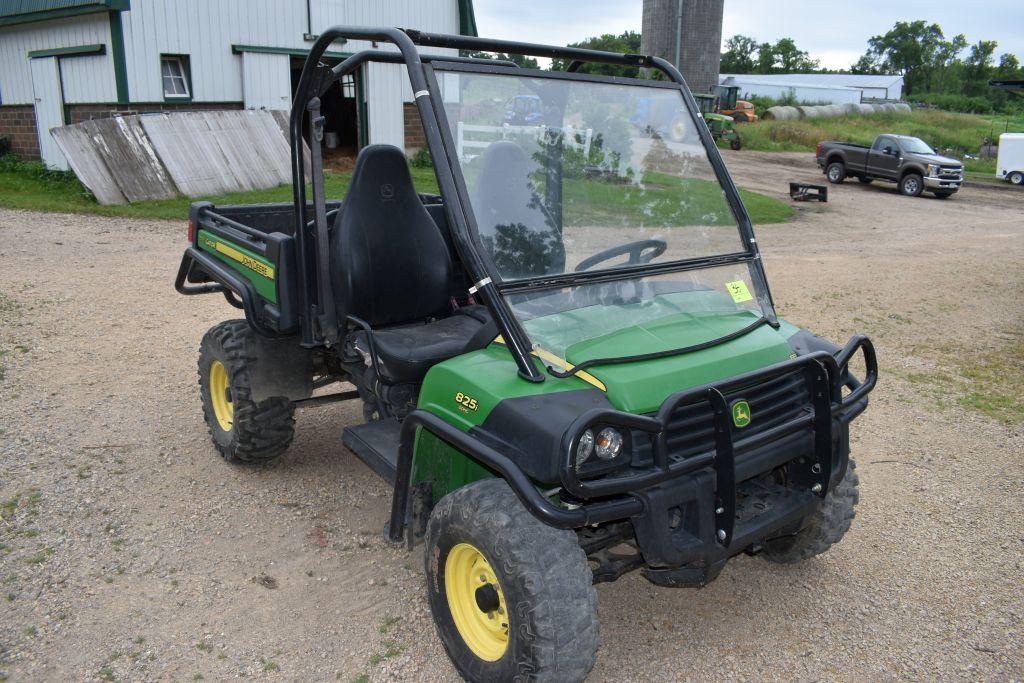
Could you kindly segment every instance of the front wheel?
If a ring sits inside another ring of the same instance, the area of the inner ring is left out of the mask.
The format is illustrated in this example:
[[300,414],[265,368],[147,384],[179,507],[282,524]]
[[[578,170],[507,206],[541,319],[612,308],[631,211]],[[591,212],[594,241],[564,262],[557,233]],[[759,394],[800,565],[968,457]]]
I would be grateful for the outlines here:
[[232,462],[266,463],[276,458],[288,448],[294,433],[294,405],[287,397],[272,397],[257,401],[253,400],[251,384],[257,360],[255,334],[245,320],[229,320],[212,327],[201,340],[198,370],[203,411],[214,445],[225,459]]
[[829,181],[834,184],[842,183],[846,176],[846,172],[844,164],[841,162],[831,162],[826,168],[826,176]]
[[899,192],[905,196],[914,197],[920,196],[924,188],[922,175],[914,173],[908,173],[899,181]]
[[445,496],[433,509],[427,527],[424,558],[429,602],[437,631],[448,654],[460,674],[469,681],[582,681],[594,665],[598,641],[597,600],[587,559],[574,533],[545,525],[528,512],[503,479],[490,479],[473,482]]
[[739,151],[742,147],[742,140],[738,134],[730,140],[730,149]]
[[766,541],[762,557],[775,563],[790,564],[797,563],[823,553],[840,541],[849,529],[855,516],[855,507],[859,499],[859,478],[855,470],[855,462],[850,458],[844,477],[825,497],[815,511],[802,520],[801,529],[794,534]]

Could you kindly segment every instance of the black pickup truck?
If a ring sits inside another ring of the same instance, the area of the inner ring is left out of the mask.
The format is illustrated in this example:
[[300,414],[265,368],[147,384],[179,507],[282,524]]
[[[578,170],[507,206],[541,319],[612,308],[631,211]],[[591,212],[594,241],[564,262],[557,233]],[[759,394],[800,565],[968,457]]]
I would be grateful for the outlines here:
[[900,193],[907,196],[918,196],[925,190],[940,198],[947,198],[957,192],[963,181],[963,166],[960,161],[939,155],[928,145],[918,138],[900,135],[884,134],[878,136],[871,147],[860,145],[828,141],[817,144],[816,161],[831,183],[840,183],[847,177],[855,177],[862,183],[867,184],[877,179],[897,183]]

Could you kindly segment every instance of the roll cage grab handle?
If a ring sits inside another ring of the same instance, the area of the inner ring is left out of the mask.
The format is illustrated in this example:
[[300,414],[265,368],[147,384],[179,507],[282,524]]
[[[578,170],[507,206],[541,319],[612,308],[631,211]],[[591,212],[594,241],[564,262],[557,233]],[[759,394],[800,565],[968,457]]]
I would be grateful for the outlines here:
[[[429,151],[431,155],[455,246],[475,285],[476,291],[490,311],[517,365],[519,375],[530,382],[542,382],[545,378],[531,359],[531,343],[523,327],[510,310],[499,289],[500,276],[491,272],[475,246],[470,228],[476,220],[457,190],[463,181],[455,152],[446,148],[437,110],[444,104],[433,101],[423,65],[432,61],[475,63],[509,66],[508,61],[482,60],[451,55],[421,55],[416,46],[494,52],[571,60],[567,72],[572,73],[588,62],[618,64],[658,70],[678,85],[688,112],[695,121],[699,109],[680,72],[668,61],[658,57],[461,36],[426,33],[408,29],[335,26],[324,31],[313,45],[302,69],[290,115],[290,131],[297,251],[301,261],[299,295],[301,342],[305,347],[336,343],[340,338],[328,268],[328,231],[319,144],[323,120],[319,113],[320,97],[328,87],[366,62],[405,63]],[[745,250],[744,259],[750,263],[754,289],[771,325],[779,326],[750,219],[707,126],[695,127],[737,222]],[[320,65],[320,60],[331,44],[342,38],[394,44],[399,51],[367,50],[356,53],[329,69]],[[313,206],[307,208],[302,137],[303,117],[308,114],[310,124]],[[306,226],[313,223],[312,235]],[[312,208],[312,222],[307,216]]]

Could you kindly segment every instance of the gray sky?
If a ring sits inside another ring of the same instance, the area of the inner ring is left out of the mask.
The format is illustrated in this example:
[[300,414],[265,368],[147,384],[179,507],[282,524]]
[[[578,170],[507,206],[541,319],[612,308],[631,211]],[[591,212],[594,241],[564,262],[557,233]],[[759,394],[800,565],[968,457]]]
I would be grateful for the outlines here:
[[[1016,53],[1024,62],[1024,2],[1017,0],[932,0],[899,3],[894,0],[867,0],[822,2],[818,0],[725,0],[723,40],[739,32],[765,42],[788,36],[828,68],[846,68],[864,52],[869,36],[885,33],[897,21],[923,19],[940,24],[947,38],[963,32],[970,43],[989,38],[998,41],[997,56],[1005,52]],[[619,33],[627,29],[640,31],[642,0],[473,0],[480,36],[564,45],[604,33]]]

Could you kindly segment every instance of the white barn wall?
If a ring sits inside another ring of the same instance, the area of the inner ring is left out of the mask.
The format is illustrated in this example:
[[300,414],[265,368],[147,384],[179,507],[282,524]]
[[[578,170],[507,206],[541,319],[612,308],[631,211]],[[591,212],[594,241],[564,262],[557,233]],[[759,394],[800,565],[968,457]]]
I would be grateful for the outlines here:
[[[41,22],[36,24],[17,25],[0,29],[0,105],[33,104],[32,81],[28,55],[30,51],[98,44],[109,45],[109,24],[106,13]],[[109,92],[114,92],[112,99],[116,100],[114,81],[113,60],[109,48],[106,54],[88,57],[66,57],[61,60],[64,77],[65,101],[69,103],[97,102]],[[80,66],[72,63],[80,61],[86,62]]]

